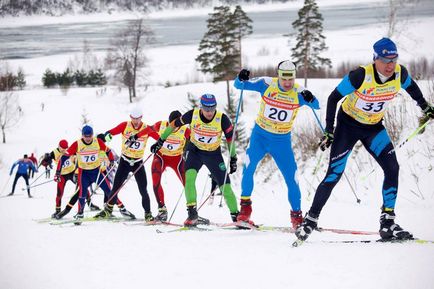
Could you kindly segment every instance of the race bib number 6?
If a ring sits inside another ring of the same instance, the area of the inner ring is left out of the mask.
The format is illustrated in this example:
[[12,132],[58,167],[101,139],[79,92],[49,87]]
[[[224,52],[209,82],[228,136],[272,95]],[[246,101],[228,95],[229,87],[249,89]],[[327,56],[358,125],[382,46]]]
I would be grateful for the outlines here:
[[169,143],[166,141],[165,143],[164,141],[163,147],[170,151],[178,149],[180,146],[180,144],[178,143]]

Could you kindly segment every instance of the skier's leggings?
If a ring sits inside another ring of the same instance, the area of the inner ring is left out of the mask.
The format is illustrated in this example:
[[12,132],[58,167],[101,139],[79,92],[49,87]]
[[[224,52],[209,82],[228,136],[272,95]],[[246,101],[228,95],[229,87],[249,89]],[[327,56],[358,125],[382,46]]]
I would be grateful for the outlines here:
[[397,195],[399,167],[393,147],[389,137],[384,127],[381,123],[371,126],[365,125],[363,126],[352,123],[356,122],[340,110],[338,118],[337,126],[334,133],[334,140],[331,146],[329,166],[325,177],[318,187],[314,199],[310,212],[315,215],[319,215],[323,207],[327,201],[332,191],[344,172],[347,160],[350,155],[352,149],[359,139],[363,145],[378,163],[384,172],[384,178],[382,190],[383,202],[384,208],[394,209]]
[[74,183],[74,172],[73,172],[63,175],[60,176],[60,180],[57,184],[56,204],[56,209],[60,209],[61,207],[61,200],[63,196],[64,192],[64,189],[67,181],[70,181]]
[[113,186],[112,190],[108,196],[109,204],[113,205],[117,202],[119,190],[127,178],[129,173],[137,170],[134,176],[136,180],[139,191],[141,195],[142,201],[142,206],[146,214],[147,213],[151,212],[150,203],[150,199],[147,190],[147,181],[146,174],[143,164],[142,166],[143,160],[139,159],[130,166],[130,162],[127,161],[123,158],[127,158],[123,155],[120,159],[119,165],[114,179]]

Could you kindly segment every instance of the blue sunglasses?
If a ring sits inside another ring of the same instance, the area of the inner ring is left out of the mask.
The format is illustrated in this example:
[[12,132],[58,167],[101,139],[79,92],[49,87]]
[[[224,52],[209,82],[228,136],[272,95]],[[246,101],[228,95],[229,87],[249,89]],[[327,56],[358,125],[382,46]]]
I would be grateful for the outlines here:
[[393,63],[391,62],[396,63],[397,63],[398,59],[398,56],[391,58],[389,58],[378,56],[375,58],[378,59],[382,62],[386,64]]

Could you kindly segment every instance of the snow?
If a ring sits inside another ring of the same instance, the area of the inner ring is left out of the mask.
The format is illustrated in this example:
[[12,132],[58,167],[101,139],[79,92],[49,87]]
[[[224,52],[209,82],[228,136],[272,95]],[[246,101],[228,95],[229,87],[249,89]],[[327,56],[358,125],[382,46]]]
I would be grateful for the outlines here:
[[[188,232],[157,234],[156,227],[128,226],[121,223],[87,223],[80,226],[54,226],[37,223],[33,220],[48,217],[54,210],[56,189],[54,182],[32,189],[33,199],[27,199],[22,178],[16,187],[16,197],[0,198],[0,288],[16,289],[39,288],[141,288],[148,287],[171,288],[319,288],[323,289],[334,288],[432,288],[434,283],[432,272],[433,244],[324,244],[322,240],[359,240],[376,238],[371,236],[341,235],[330,233],[314,233],[306,244],[296,249],[290,246],[295,236],[277,232],[234,231]],[[103,132],[126,120],[131,109],[138,105],[144,109],[144,121],[149,124],[166,118],[172,109],[188,110],[187,92],[197,96],[209,91],[217,96],[219,110],[225,106],[225,83],[202,82],[165,88],[161,85],[167,81],[183,83],[190,79],[207,79],[193,71],[196,46],[174,46],[150,49],[152,86],[146,90],[139,88],[140,97],[136,103],[128,104],[127,90],[108,85],[105,91],[98,88],[44,89],[40,87],[40,76],[47,66],[60,71],[70,56],[57,56],[34,59],[9,61],[12,67],[24,67],[31,88],[17,92],[24,115],[19,124],[7,133],[7,143],[0,146],[0,195],[10,192],[12,181],[8,175],[11,164],[25,153],[35,152],[38,156],[55,148],[59,140],[64,138],[71,142],[79,138],[82,115],[86,114],[96,132]],[[397,154],[401,166],[400,187],[396,210],[398,223],[422,239],[434,240],[433,221],[434,191],[432,187],[433,168],[432,147],[434,140],[434,128],[430,123],[425,133],[409,141]],[[382,171],[362,149],[351,157],[346,171],[361,201],[358,205],[344,177],[336,187],[320,218],[320,227],[378,231],[381,200]],[[268,183],[263,183],[273,165],[257,171],[253,201],[253,220],[260,224],[289,226],[289,208],[284,181],[280,173],[272,174]],[[328,55],[334,61],[354,60],[363,63],[370,62],[372,42],[378,39],[382,31],[369,26],[356,29],[327,32]],[[257,67],[280,61],[290,55],[286,37],[278,37],[265,40],[252,37],[243,42],[247,67]],[[403,37],[398,40],[401,58],[404,62],[423,55],[432,60],[433,39],[426,37],[434,22],[434,17],[413,23],[408,33],[419,39],[414,43]],[[314,190],[324,176],[326,163],[324,155],[324,164],[314,177],[311,173],[317,161],[313,158],[299,165],[303,212],[308,210],[313,198]],[[127,208],[139,217],[144,216],[135,180],[130,180],[119,194]],[[167,206],[170,214],[183,190],[174,173],[168,170],[163,178]],[[327,96],[340,79],[324,80],[309,80],[309,89],[320,99],[321,107],[325,109]],[[217,197],[213,205],[204,205],[199,214],[216,222],[230,222],[227,207],[218,208]],[[251,128],[258,109],[258,94],[244,92],[245,114],[240,118]],[[405,104],[408,121],[400,142],[415,129],[418,109],[408,96]],[[198,202],[205,198],[211,185],[204,167],[199,173],[197,185]],[[316,125],[310,109],[302,109],[294,126]],[[171,221],[181,224],[186,217],[185,200],[183,196]],[[236,196],[240,195],[241,167],[231,178]],[[75,188],[68,182],[62,201],[64,207]],[[148,184],[153,213],[158,212],[152,186]],[[116,135],[110,145],[116,152],[120,152],[120,138]],[[426,97],[430,91],[428,81],[418,81]],[[257,53],[264,46],[271,54],[261,56]],[[102,206],[101,194],[94,196],[94,202]],[[145,165],[150,183],[150,159]],[[373,169],[377,170],[365,180],[361,179]],[[157,227],[163,232],[171,227]],[[244,155],[239,152],[240,166]],[[164,68],[171,64],[170,73]],[[75,207],[68,217],[77,212]]]

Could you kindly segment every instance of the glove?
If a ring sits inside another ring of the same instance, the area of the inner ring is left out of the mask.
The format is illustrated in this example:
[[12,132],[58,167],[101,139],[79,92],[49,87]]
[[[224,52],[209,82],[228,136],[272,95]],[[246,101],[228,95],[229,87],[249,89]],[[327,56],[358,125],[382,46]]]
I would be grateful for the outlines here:
[[241,81],[245,81],[249,80],[250,71],[245,69],[243,69],[239,72],[238,77],[238,79]]
[[159,137],[158,141],[151,146],[150,151],[155,154],[156,153],[160,150],[164,142],[164,140],[160,138]]
[[322,151],[325,151],[326,149],[326,148],[330,147],[334,139],[334,137],[333,133],[328,133],[330,132],[325,131],[323,136],[320,141],[319,146]]
[[78,174],[74,173],[73,178],[73,180],[72,180],[74,184],[76,184],[78,179]]
[[304,90],[300,93],[305,101],[305,102],[310,103],[312,103],[315,99],[314,95],[308,90]]
[[56,173],[54,177],[54,181],[56,182],[60,182],[61,180],[61,175]]
[[131,135],[125,143],[127,146],[134,143],[138,138],[137,135]]
[[110,142],[112,139],[112,135],[108,132],[107,131],[104,135],[105,140],[106,142]]
[[423,112],[427,118],[434,118],[434,107],[429,105],[427,105],[427,106],[423,111]]
[[237,158],[235,157],[231,157],[230,160],[230,169],[229,174],[232,174],[236,172],[237,168]]

